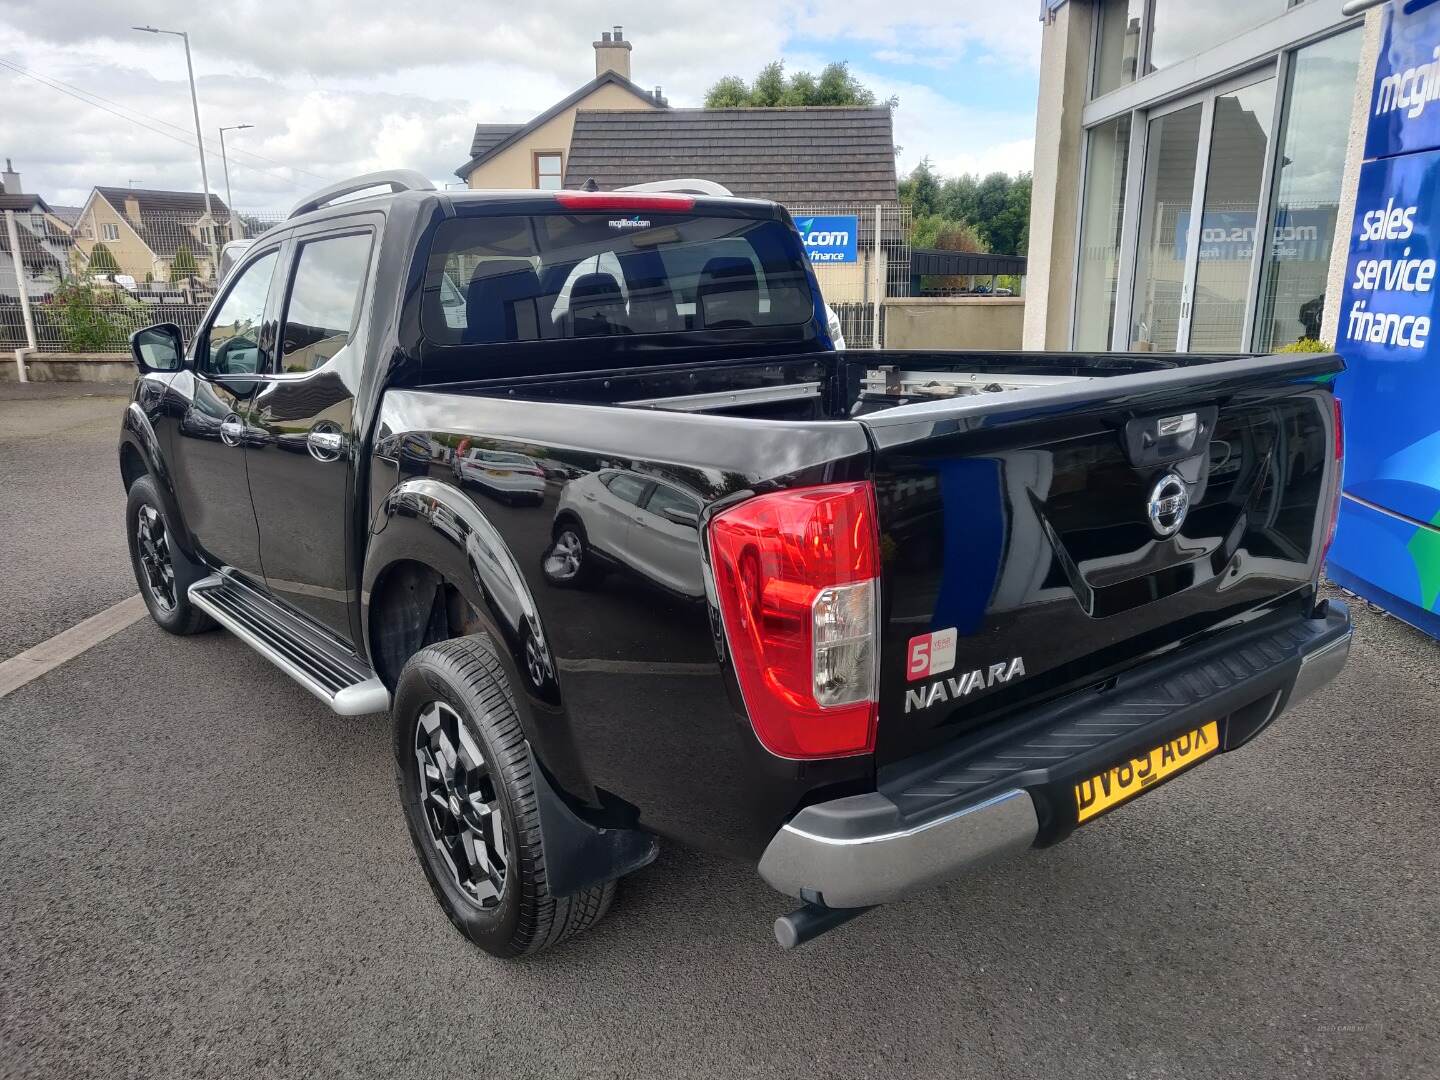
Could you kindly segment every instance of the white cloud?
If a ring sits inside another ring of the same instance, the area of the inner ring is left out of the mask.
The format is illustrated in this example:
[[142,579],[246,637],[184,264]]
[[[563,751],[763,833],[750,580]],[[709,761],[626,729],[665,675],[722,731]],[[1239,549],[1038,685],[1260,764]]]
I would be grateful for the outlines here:
[[[297,10],[270,0],[186,7],[165,3],[134,9],[69,0],[0,0],[0,58],[100,95],[163,131],[160,135],[0,67],[0,155],[13,156],[29,187],[58,202],[79,202],[96,183],[199,189],[183,54],[177,39],[139,34],[128,28],[141,19],[190,31],[208,149],[218,151],[214,131],[219,124],[252,123],[255,129],[227,136],[237,206],[283,208],[321,180],[381,167],[413,167],[443,183],[466,158],[474,122],[522,122],[549,106],[594,74],[590,43],[603,28],[592,5],[567,0],[532,6],[486,4],[427,8],[378,0],[317,0]],[[707,86],[724,73],[749,76],[776,56],[816,71],[831,59],[853,58],[852,68],[883,97],[900,94],[896,123],[903,172],[927,152],[942,171],[1029,168],[1029,154],[1016,132],[1033,130],[1033,109],[1004,116],[949,100],[926,85],[880,78],[865,70],[868,61],[954,77],[963,65],[998,64],[1032,78],[1040,39],[1038,22],[1000,3],[965,11],[891,12],[869,0],[735,0],[725,5],[684,0],[661,9],[633,0],[617,0],[604,16],[627,26],[638,83],[663,86],[673,105],[698,105]],[[826,55],[788,56],[786,43],[804,38]],[[224,191],[218,158],[211,164],[211,188]]]

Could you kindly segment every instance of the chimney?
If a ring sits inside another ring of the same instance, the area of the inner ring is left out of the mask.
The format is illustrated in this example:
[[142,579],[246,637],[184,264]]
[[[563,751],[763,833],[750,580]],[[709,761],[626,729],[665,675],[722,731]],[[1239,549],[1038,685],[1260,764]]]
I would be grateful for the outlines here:
[[631,43],[623,38],[623,27],[615,26],[612,31],[603,32],[600,41],[594,41],[596,74],[597,78],[610,70],[629,80],[631,71],[630,62]]
[[127,194],[124,200],[124,213],[137,228],[141,223],[140,218],[140,205],[138,199],[133,195]]
[[0,191],[12,195],[17,195],[22,193],[20,174],[14,171],[12,161],[7,156],[4,173],[0,175]]

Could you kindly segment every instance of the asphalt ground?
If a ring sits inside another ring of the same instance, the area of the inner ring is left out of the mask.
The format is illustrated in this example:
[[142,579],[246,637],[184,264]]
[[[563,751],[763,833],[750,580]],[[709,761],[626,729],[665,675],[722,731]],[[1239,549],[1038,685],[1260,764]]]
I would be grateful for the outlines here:
[[[458,937],[434,903],[411,851],[394,792],[385,718],[338,719],[223,632],[174,640],[143,619],[0,701],[0,1077],[496,1076],[509,1077],[770,1077],[1425,1078],[1440,1076],[1440,684],[1440,645],[1357,603],[1357,643],[1340,681],[1295,709],[1246,750],[1209,763],[1084,829],[1069,840],[865,916],[791,954],[775,947],[768,925],[788,904],[746,868],[668,844],[656,864],[625,881],[613,912],[591,933],[526,963],[494,962]],[[122,399],[0,385],[0,476],[5,491],[0,658],[27,648],[134,591],[125,556],[114,442]]]

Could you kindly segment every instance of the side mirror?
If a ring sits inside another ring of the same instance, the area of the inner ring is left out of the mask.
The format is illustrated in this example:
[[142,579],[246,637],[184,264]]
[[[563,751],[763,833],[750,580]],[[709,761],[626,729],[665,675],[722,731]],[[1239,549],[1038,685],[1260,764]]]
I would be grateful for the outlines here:
[[662,514],[665,518],[673,523],[698,530],[699,519],[698,514],[673,507],[667,507],[662,510]]
[[184,353],[182,330],[172,322],[153,325],[134,332],[130,337],[131,353],[137,368],[142,374],[179,371],[184,365]]

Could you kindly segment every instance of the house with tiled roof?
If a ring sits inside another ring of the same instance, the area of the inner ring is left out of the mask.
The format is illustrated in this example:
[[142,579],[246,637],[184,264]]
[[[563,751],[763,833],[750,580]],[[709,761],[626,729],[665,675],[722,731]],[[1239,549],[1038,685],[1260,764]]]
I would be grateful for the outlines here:
[[718,182],[738,196],[770,199],[792,206],[845,203],[869,205],[898,202],[892,119],[889,107],[841,107],[811,106],[775,108],[667,109],[644,112],[582,109],[575,119],[564,186],[577,189],[592,179],[602,191],[663,179],[695,177]]
[[481,123],[476,126],[471,145],[471,158],[457,170],[457,175],[473,189],[526,189],[555,190],[561,188],[575,117],[581,109],[630,110],[653,110],[665,107],[660,87],[648,92],[630,80],[630,56],[633,44],[623,37],[623,27],[617,26],[593,43],[596,77],[524,124]]
[[42,196],[22,191],[20,175],[16,172],[10,159],[6,159],[4,172],[0,174],[0,296],[13,297],[18,295],[7,217],[13,220],[28,292],[40,297],[52,290],[66,275],[72,243],[70,226]]
[[135,188],[95,187],[83,207],[74,228],[75,246],[89,265],[96,245],[103,244],[113,257],[121,272],[141,280],[167,281],[176,279],[175,266],[179,256],[180,276],[185,278],[183,250],[195,264],[194,276],[213,279],[213,252],[227,241],[231,211],[219,196],[198,193]]

